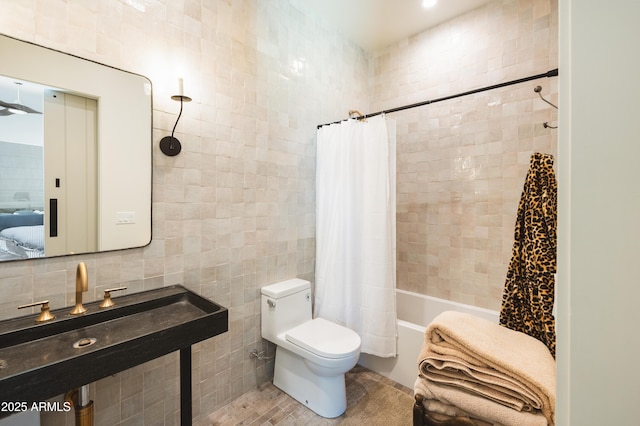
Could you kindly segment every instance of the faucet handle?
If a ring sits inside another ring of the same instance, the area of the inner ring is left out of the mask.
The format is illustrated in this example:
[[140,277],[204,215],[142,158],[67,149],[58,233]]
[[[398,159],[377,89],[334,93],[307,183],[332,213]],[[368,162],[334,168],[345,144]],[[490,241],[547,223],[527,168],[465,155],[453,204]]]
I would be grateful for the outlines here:
[[126,290],[128,288],[126,287],[116,287],[118,288],[114,288],[106,289],[104,291],[104,297],[103,302],[98,306],[101,308],[106,308],[114,306],[115,304],[111,299],[110,293],[116,291]]
[[41,312],[35,320],[36,323],[39,323],[49,321],[55,319],[55,315],[50,313],[49,304],[49,300],[44,300],[46,301],[41,301],[23,305],[19,306],[18,305],[18,309],[22,309],[39,305],[41,305]]

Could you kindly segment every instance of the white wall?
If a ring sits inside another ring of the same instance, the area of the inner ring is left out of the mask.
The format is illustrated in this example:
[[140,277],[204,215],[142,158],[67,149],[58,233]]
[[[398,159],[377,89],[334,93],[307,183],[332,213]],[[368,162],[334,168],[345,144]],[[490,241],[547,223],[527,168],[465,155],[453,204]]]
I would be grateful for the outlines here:
[[640,156],[640,109],[637,102],[640,97],[640,57],[638,53],[640,1],[588,2],[581,0],[560,0],[560,165],[558,321],[558,425],[638,425],[637,399],[640,382],[640,367],[637,362],[640,344],[637,328],[640,323],[638,265],[640,250],[640,168],[637,163]]

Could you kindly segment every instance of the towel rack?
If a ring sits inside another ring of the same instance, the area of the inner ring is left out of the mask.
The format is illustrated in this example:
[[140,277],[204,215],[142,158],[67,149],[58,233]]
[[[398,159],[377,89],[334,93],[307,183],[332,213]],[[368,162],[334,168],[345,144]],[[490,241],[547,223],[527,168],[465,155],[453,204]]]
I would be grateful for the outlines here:
[[[557,106],[546,99],[541,95],[541,93],[542,87],[538,85],[534,88],[534,92],[538,93],[538,94],[542,100],[556,109],[558,109],[558,106]],[[553,126],[548,123],[549,122],[544,122],[543,124],[544,128],[556,129],[559,127],[557,126]]]

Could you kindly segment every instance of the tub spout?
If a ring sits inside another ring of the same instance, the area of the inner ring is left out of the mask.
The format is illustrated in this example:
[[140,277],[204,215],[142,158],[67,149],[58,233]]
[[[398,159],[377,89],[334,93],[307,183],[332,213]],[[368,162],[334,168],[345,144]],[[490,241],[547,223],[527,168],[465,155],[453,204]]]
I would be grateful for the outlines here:
[[84,262],[80,262],[77,267],[76,272],[76,290],[75,305],[70,314],[73,315],[77,315],[82,314],[86,312],[86,308],[83,307],[82,302],[82,293],[88,291],[88,282],[87,271],[86,266]]

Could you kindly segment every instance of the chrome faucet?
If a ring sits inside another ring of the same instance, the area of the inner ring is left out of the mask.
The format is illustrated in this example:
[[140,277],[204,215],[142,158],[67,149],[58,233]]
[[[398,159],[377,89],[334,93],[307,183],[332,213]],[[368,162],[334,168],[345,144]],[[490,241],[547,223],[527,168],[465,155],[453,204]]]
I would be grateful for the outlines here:
[[87,270],[86,266],[84,262],[80,262],[77,266],[76,273],[76,290],[75,305],[69,315],[77,315],[82,314],[86,312],[86,308],[82,307],[82,293],[88,291],[88,283]]

